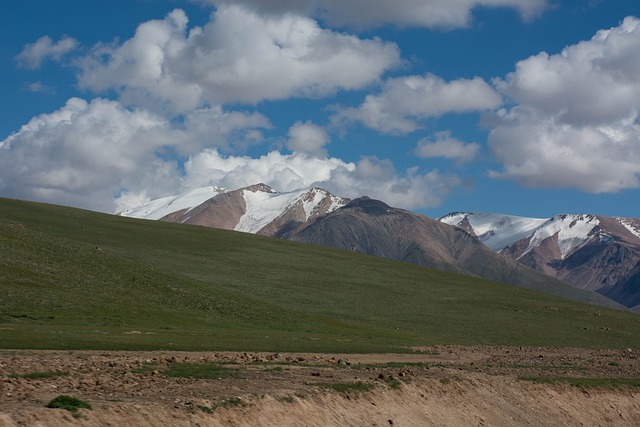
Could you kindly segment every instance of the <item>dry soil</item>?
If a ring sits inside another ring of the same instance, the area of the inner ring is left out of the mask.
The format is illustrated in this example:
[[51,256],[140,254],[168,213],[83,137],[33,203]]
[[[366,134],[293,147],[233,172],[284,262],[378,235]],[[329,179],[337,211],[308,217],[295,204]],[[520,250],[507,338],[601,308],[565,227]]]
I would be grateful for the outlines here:
[[[640,378],[640,351],[632,349],[599,350],[502,347],[481,347],[438,346],[416,349],[407,354],[316,354],[144,352],[62,351],[0,350],[0,426],[247,426],[391,426],[640,426],[640,389],[630,387],[608,388],[576,387],[564,382],[539,383],[524,379],[530,377]],[[186,362],[219,365],[232,370],[232,376],[211,379],[175,378],[163,373],[172,365]],[[90,403],[92,408],[73,413],[63,409],[48,409],[45,405],[58,395],[70,395]],[[348,384],[347,391],[336,391],[332,387]],[[348,388],[359,383],[369,391]]]

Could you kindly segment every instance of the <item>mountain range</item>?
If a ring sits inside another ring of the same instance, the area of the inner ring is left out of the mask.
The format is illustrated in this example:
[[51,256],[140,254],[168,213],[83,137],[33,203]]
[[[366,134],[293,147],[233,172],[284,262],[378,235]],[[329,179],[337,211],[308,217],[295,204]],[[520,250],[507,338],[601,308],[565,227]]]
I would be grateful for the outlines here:
[[476,237],[501,255],[559,279],[576,287],[594,291],[606,296],[630,308],[640,306],[640,219],[604,216],[589,214],[562,214],[546,219],[530,218],[488,213],[451,213],[438,220],[455,226]]
[[[154,200],[119,214],[123,216],[205,226],[252,233],[332,247],[489,279],[590,303],[621,308],[618,303],[589,289],[578,289],[502,254],[496,252],[494,247],[482,243],[475,231],[454,226],[405,210],[391,207],[383,202],[365,197],[352,200],[335,196],[323,189],[316,188],[280,193],[263,183],[232,190],[215,187],[202,187],[180,195]],[[515,229],[528,228],[532,226],[523,224]],[[507,234],[504,230],[497,234]]]

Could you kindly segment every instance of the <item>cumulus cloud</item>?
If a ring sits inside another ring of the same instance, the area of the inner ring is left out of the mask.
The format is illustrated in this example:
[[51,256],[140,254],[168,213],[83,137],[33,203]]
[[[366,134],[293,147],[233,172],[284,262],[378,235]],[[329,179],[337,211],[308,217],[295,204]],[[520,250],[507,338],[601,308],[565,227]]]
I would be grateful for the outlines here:
[[[211,109],[201,109],[187,115],[181,123],[176,123],[143,109],[130,109],[113,100],[95,99],[91,102],[71,97],[63,108],[33,118],[17,132],[0,142],[0,191],[4,196],[43,201],[109,212],[129,208],[148,200],[211,184],[233,189],[263,181],[282,192],[317,185],[344,196],[355,197],[363,195],[379,198],[400,207],[417,208],[436,206],[459,182],[458,177],[443,175],[436,170],[422,175],[414,168],[401,173],[395,170],[391,161],[365,157],[357,163],[349,163],[337,158],[318,156],[328,138],[321,128],[310,122],[294,124],[290,130],[289,145],[298,147],[291,155],[273,151],[258,158],[220,154],[221,150],[246,139],[259,138],[260,128],[271,126],[262,115]],[[183,165],[178,164],[178,158],[184,159]]]
[[290,128],[288,133],[287,148],[292,151],[300,153],[305,153],[314,157],[326,157],[327,153],[324,147],[329,141],[329,137],[327,133],[323,128],[308,121],[305,123],[298,121]]
[[400,0],[393,1],[383,0],[223,0],[205,0],[206,2],[218,5],[241,3],[262,13],[284,13],[288,12],[318,16],[330,23],[335,25],[356,27],[360,28],[381,26],[387,24],[400,26],[456,28],[468,26],[472,19],[472,13],[475,8],[482,7],[499,7],[515,9],[524,20],[529,20],[537,16],[549,6],[547,0]]
[[443,174],[436,170],[421,175],[416,168],[411,168],[403,173],[397,172],[390,160],[383,160],[372,157],[365,157],[356,163],[348,163],[336,158],[320,158],[308,156],[302,153],[284,154],[274,151],[258,158],[243,156],[223,156],[216,150],[206,150],[192,157],[186,162],[184,184],[187,189],[207,185],[217,185],[227,188],[238,188],[260,182],[282,191],[288,191],[315,186],[323,187],[337,195],[353,198],[365,195],[383,200],[392,205],[409,209],[424,208],[438,206],[446,195],[462,183],[457,176]]
[[56,61],[60,61],[63,56],[76,49],[79,44],[77,40],[67,36],[62,37],[58,42],[54,43],[49,36],[43,36],[35,42],[31,44],[27,44],[22,51],[14,58],[19,66],[25,68],[34,70],[40,68],[45,60],[50,59]]
[[461,179],[454,174],[444,174],[435,169],[423,174],[419,173],[417,168],[409,168],[403,173],[397,172],[391,160],[372,157],[365,157],[358,162],[354,171],[338,169],[333,173],[330,181],[318,184],[338,194],[353,198],[365,195],[384,201],[390,205],[407,209],[421,209],[439,206],[445,197],[455,188],[463,184]]
[[360,106],[353,108],[338,108],[331,121],[336,125],[351,122],[359,122],[370,128],[387,133],[406,134],[421,128],[420,120],[430,117],[438,117],[448,113],[460,113],[493,109],[501,105],[501,97],[482,79],[478,77],[471,79],[460,79],[448,82],[439,77],[432,74],[421,76],[412,76],[388,79],[384,84],[382,90],[379,94],[369,94]]
[[264,116],[218,110],[199,110],[187,116],[182,124],[176,125],[157,115],[141,109],[129,110],[114,100],[98,99],[89,102],[73,97],[61,108],[53,113],[40,115],[32,119],[17,132],[0,142],[0,191],[6,196],[75,206],[110,212],[114,210],[114,196],[122,193],[131,195],[145,191],[149,197],[157,197],[179,191],[182,180],[182,172],[177,163],[175,153],[188,157],[201,151],[205,145],[225,147],[250,128],[269,125]]
[[419,141],[415,152],[419,157],[430,158],[445,158],[454,160],[458,163],[463,163],[471,161],[477,156],[480,151],[480,145],[474,142],[470,143],[465,143],[453,137],[450,130],[435,133],[434,138],[424,138]]
[[188,18],[182,10],[176,9],[164,19],[145,22],[138,27],[134,37],[119,45],[99,45],[94,49],[93,54],[81,61],[80,86],[97,92],[113,89],[119,92],[124,103],[156,108],[160,105],[173,112],[182,113],[205,104],[216,105],[239,102],[252,104],[265,100],[275,100],[293,97],[322,97],[340,90],[358,89],[378,80],[383,72],[399,64],[400,54],[397,45],[376,39],[366,40],[322,28],[311,18],[291,14],[264,16],[240,6],[230,4],[220,6],[205,26],[188,29]]
[[496,83],[498,89],[516,104],[509,109],[500,111],[489,137],[489,144],[497,158],[504,164],[504,170],[490,172],[493,177],[512,178],[526,185],[541,187],[570,187],[593,193],[612,192],[640,186],[640,128],[638,122],[640,107],[640,59],[637,54],[640,50],[640,20],[629,16],[618,26],[608,30],[601,30],[590,40],[566,47],[560,54],[550,55],[543,52],[518,63],[515,71]]

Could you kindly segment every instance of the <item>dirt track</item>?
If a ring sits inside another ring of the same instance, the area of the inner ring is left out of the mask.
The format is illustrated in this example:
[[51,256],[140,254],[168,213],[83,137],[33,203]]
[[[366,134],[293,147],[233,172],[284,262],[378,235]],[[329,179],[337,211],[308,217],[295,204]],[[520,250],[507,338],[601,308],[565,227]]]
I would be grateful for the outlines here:
[[[640,378],[640,352],[631,349],[605,350],[441,346],[426,348],[411,354],[387,355],[268,354],[264,353],[92,352],[0,351],[0,427],[19,425],[48,426],[84,425],[89,426],[145,426],[168,425],[191,426],[321,426],[524,425],[583,425],[587,426],[640,425],[640,389],[625,388],[613,389],[578,388],[565,383],[540,384],[520,379],[528,376],[565,377]],[[172,365],[186,362],[212,364],[233,370],[228,378],[198,379],[169,377],[163,373]],[[76,416],[66,410],[45,408],[46,403],[58,395],[71,395],[91,403],[93,410],[80,410]],[[374,385],[369,392],[337,392],[323,386],[359,383]],[[57,376],[30,379],[28,374],[60,372]]]

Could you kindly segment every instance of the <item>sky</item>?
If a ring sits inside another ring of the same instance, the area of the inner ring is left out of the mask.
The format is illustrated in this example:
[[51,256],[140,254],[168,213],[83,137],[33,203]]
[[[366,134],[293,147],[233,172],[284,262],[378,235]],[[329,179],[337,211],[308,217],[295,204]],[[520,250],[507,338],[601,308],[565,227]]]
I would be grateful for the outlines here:
[[208,185],[232,189],[261,182],[283,192],[317,185],[343,197],[367,196],[435,218],[454,211],[494,212],[544,218],[561,213],[589,213],[640,218],[640,3],[636,0],[60,0],[1,0],[0,12],[0,196],[59,204],[112,213],[155,199]]

